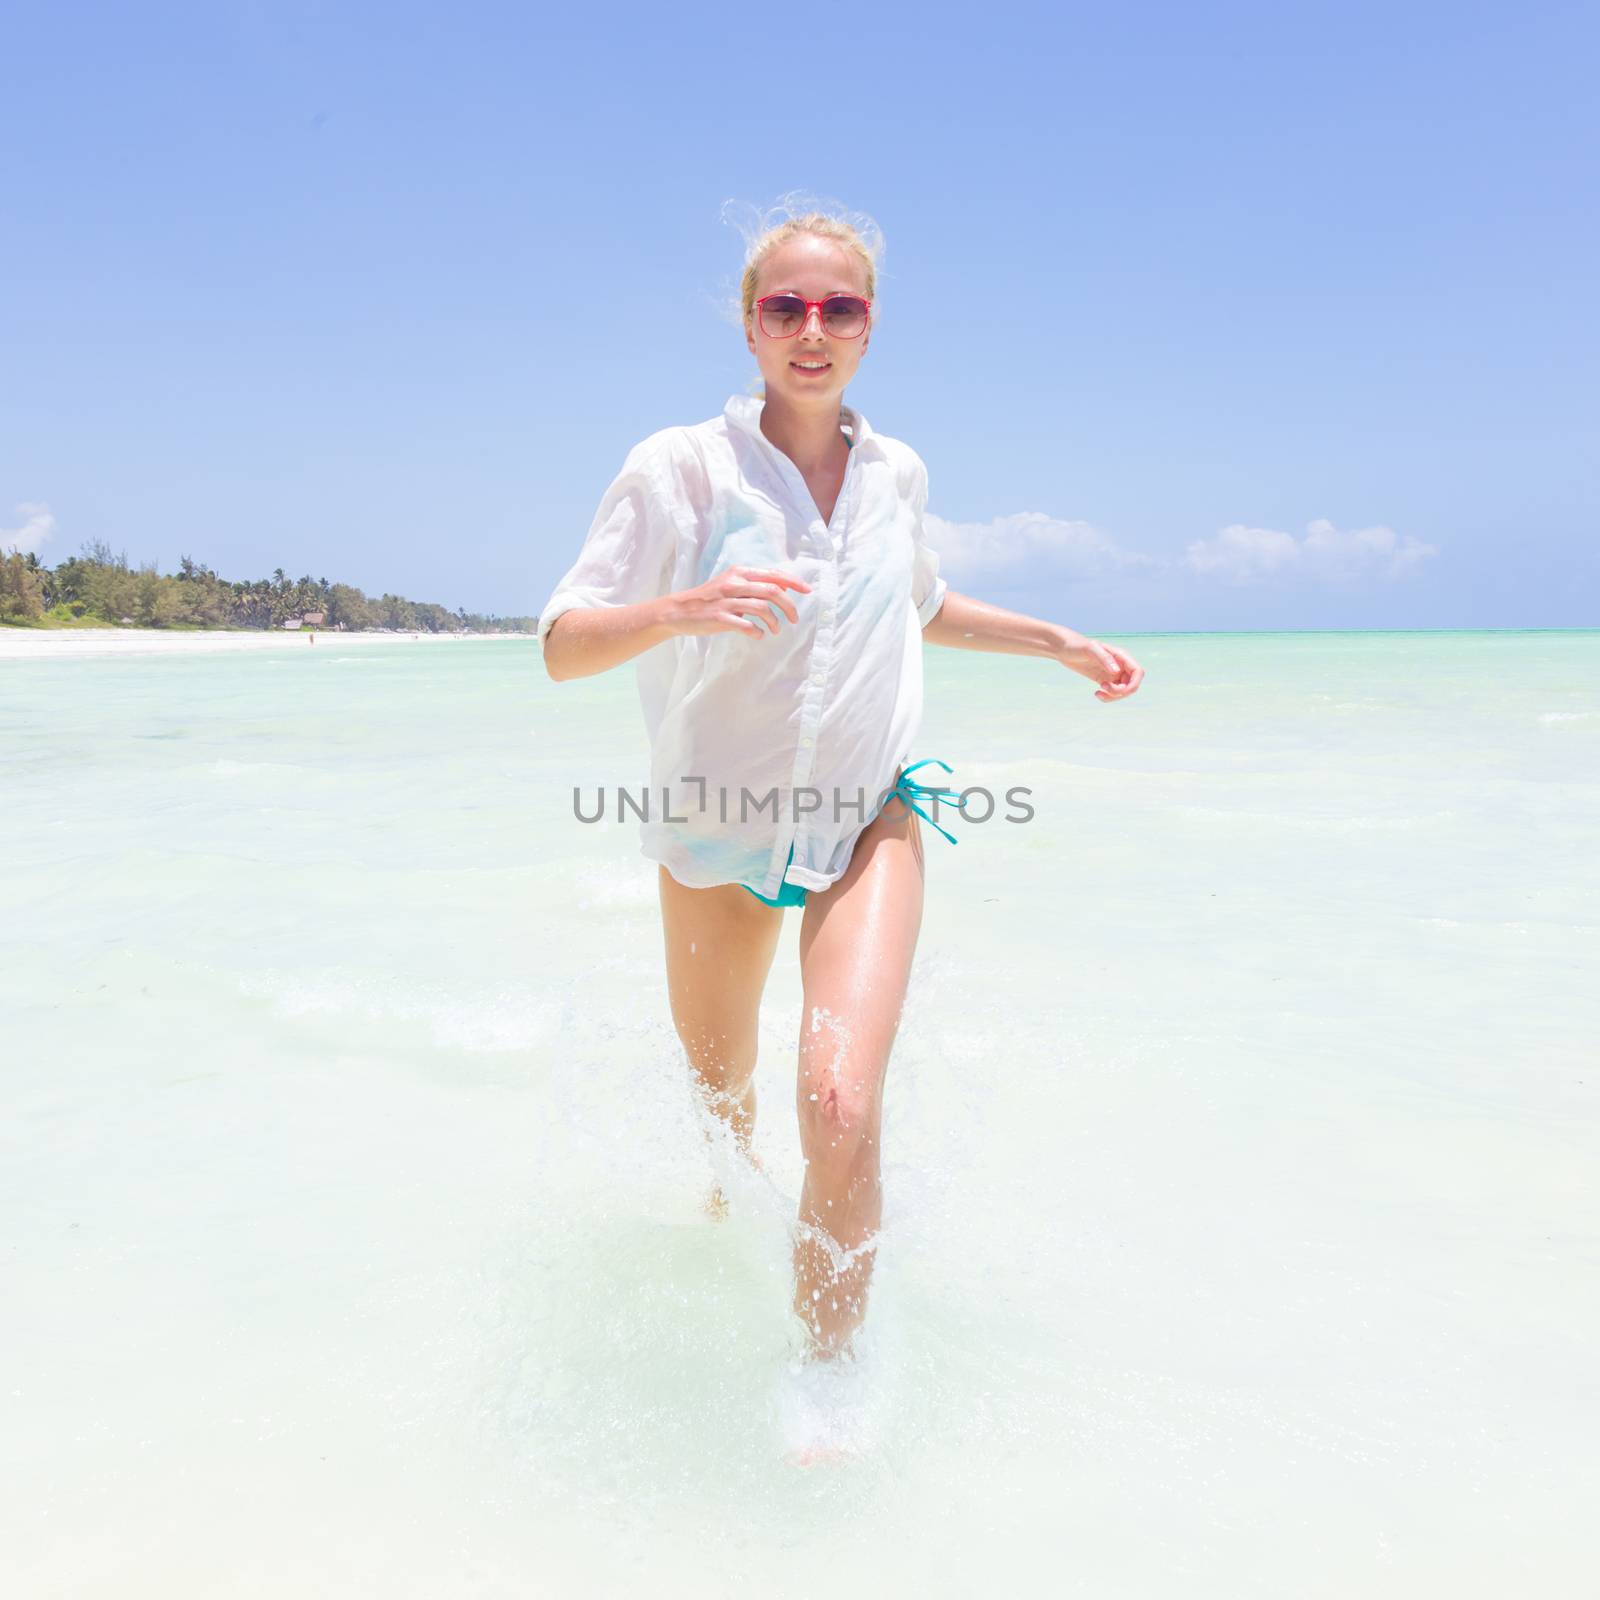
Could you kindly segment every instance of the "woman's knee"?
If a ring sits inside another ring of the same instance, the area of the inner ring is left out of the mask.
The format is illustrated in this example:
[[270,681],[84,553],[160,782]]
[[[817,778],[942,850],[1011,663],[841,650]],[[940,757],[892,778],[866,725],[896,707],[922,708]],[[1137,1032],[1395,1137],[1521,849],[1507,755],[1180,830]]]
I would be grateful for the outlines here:
[[853,1075],[848,1065],[841,1071],[825,1070],[801,1073],[797,1108],[802,1151],[814,1177],[834,1177],[841,1182],[876,1164],[881,1124],[881,1098],[875,1074]]

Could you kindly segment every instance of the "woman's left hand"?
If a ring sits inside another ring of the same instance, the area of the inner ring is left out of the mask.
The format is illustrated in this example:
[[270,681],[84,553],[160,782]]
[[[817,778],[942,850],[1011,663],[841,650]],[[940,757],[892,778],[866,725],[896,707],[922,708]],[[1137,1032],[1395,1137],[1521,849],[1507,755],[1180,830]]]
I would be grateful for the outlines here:
[[1074,633],[1056,658],[1065,666],[1098,683],[1095,698],[1105,702],[1126,698],[1137,690],[1144,676],[1143,668],[1129,655],[1118,647]]

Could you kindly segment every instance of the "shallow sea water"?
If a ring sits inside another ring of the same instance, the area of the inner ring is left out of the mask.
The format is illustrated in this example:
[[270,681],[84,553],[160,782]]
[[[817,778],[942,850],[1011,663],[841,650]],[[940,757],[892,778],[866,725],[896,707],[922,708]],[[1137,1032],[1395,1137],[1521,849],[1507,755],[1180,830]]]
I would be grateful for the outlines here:
[[[743,1176],[703,1140],[666,1004],[655,879],[632,824],[578,825],[571,786],[638,782],[645,749],[631,671],[551,686],[531,645],[503,640],[246,653],[0,660],[0,1040],[0,1242],[3,1258],[0,1574],[15,1595],[353,1595],[991,1593],[1196,1597],[1583,1594],[1596,1568],[1600,1220],[1595,1191],[1600,993],[1600,634],[1146,636],[1124,640],[1149,673],[1132,701],[1101,706],[1088,683],[1041,662],[930,649],[924,740],[961,786],[1032,789],[1031,824],[951,822],[959,847],[925,829],[929,892],[913,985],[886,1087],[884,1233],[854,1400],[859,1457],[802,1469],[785,1452],[823,1404],[794,1378],[788,1239],[801,1177],[794,1100],[799,914],[790,912],[764,1006],[757,1143],[768,1177]],[[721,1225],[699,1209],[719,1167],[734,1201]]]

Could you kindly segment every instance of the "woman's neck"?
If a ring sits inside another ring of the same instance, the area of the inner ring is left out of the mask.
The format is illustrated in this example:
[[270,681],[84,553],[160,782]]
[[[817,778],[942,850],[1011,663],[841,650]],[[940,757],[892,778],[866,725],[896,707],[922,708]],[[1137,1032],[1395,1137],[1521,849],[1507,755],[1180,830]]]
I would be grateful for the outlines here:
[[846,446],[840,427],[840,410],[838,400],[803,410],[770,396],[765,401],[759,423],[763,435],[794,462],[802,472],[823,466],[836,458],[838,452]]

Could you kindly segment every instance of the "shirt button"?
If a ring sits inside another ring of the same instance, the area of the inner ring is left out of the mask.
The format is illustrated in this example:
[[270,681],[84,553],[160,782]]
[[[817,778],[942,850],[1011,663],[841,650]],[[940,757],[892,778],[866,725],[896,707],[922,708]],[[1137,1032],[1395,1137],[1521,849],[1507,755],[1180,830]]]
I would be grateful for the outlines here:
[[808,747],[812,745],[814,739],[809,734],[801,737],[800,743],[802,747]]
[[821,685],[824,681],[825,674],[820,671],[812,672],[811,681],[814,685]]
[[828,607],[823,609],[821,613],[821,619],[825,622],[832,621],[834,614],[832,607]]

